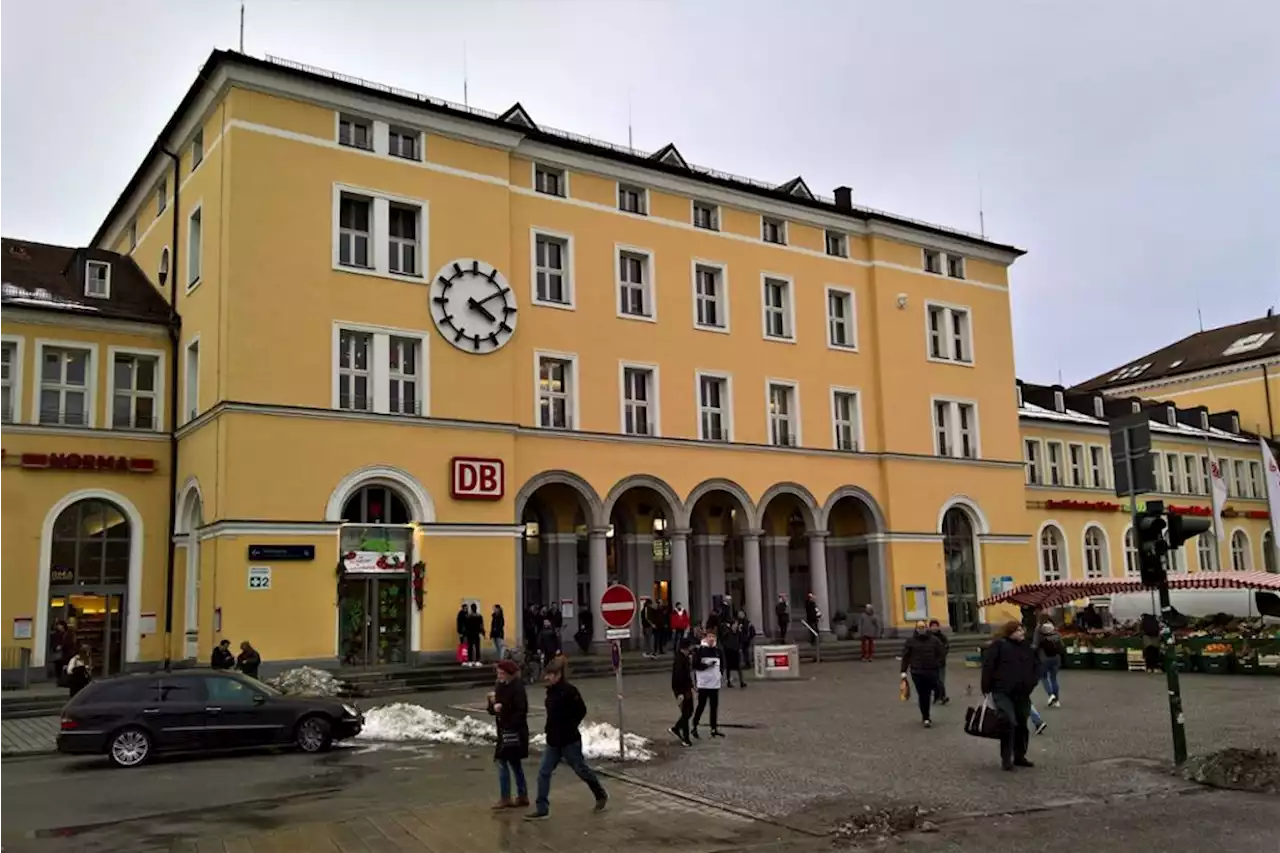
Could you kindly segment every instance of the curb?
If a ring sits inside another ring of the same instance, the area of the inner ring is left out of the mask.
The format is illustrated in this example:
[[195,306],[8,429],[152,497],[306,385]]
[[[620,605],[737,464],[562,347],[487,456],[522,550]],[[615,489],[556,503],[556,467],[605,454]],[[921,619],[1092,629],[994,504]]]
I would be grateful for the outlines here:
[[38,750],[0,750],[0,758],[7,760],[24,758],[25,757],[38,757],[58,754],[57,748],[49,748]]

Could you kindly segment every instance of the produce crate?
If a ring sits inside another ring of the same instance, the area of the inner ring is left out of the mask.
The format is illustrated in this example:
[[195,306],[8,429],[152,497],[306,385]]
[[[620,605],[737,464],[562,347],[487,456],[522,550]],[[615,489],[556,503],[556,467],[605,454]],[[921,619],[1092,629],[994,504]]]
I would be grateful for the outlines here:
[[1124,649],[1115,647],[1094,647],[1091,654],[1094,669],[1119,671],[1127,669],[1127,654]]
[[1130,649],[1126,651],[1127,670],[1133,672],[1145,672],[1145,660],[1142,649]]
[[1207,674],[1230,674],[1234,671],[1236,659],[1234,653],[1224,652],[1205,652],[1200,654],[1200,671]]
[[1064,666],[1068,669],[1092,669],[1094,665],[1092,649],[1088,646],[1080,645],[1082,646],[1067,647],[1064,657]]
[[964,666],[967,668],[981,668],[982,662],[982,655],[979,653],[972,653],[966,655],[964,659]]
[[1255,669],[1253,670],[1255,674],[1264,675],[1280,676],[1280,653],[1260,653],[1255,659],[1254,665]]

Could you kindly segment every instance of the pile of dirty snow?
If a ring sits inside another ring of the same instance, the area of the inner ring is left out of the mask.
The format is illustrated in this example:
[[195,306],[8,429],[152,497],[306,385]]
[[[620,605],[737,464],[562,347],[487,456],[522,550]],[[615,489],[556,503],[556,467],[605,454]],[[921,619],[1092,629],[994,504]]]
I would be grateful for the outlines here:
[[1254,748],[1250,749],[1227,748],[1216,752],[1191,758],[1181,769],[1184,778],[1213,787],[1273,794],[1280,793],[1280,754],[1272,750]]
[[[396,703],[367,710],[364,725],[359,738],[372,741],[399,742],[414,741],[432,743],[486,746],[496,744],[496,731],[492,720],[482,720],[469,716],[459,718],[442,714],[414,704]],[[595,759],[617,759],[619,729],[607,723],[589,723],[581,727],[584,757]],[[655,757],[646,738],[627,732],[624,736],[627,760],[647,761]],[[545,736],[539,734],[531,739],[531,748],[545,748]]]
[[329,672],[306,666],[288,670],[267,682],[286,695],[322,696],[328,697],[339,696],[342,683]]

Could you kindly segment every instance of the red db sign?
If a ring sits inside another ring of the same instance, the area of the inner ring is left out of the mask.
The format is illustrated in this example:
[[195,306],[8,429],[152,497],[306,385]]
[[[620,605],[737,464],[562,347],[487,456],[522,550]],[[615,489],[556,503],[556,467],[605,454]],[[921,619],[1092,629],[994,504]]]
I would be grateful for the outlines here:
[[451,460],[452,471],[451,482],[451,493],[453,498],[461,499],[499,500],[504,496],[504,465],[503,460],[466,457],[456,457]]

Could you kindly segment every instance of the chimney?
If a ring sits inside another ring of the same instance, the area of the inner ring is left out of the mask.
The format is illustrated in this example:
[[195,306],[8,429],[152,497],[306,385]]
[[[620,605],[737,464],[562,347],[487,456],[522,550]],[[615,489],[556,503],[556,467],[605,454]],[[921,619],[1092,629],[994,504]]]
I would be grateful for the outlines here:
[[834,197],[836,206],[844,209],[852,209],[853,205],[852,192],[852,188],[845,186],[839,186],[834,191]]

